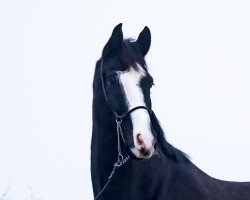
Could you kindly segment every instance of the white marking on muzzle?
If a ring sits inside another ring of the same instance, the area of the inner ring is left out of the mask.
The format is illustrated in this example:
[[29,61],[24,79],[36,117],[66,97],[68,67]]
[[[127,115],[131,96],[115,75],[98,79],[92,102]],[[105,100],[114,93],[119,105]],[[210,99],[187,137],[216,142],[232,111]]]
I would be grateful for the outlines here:
[[[130,69],[120,74],[120,81],[124,89],[125,94],[129,110],[135,107],[140,106],[146,106],[145,103],[143,94],[142,90],[140,86],[140,82],[143,77],[146,76],[145,70],[140,66],[138,66],[140,70],[136,71],[131,66]],[[136,147],[139,147],[137,143],[137,134],[140,134],[145,144],[146,148],[151,148],[154,138],[152,132],[151,133],[150,118],[147,110],[143,109],[138,109],[130,114],[131,116],[132,123],[133,127],[133,137],[135,144]]]

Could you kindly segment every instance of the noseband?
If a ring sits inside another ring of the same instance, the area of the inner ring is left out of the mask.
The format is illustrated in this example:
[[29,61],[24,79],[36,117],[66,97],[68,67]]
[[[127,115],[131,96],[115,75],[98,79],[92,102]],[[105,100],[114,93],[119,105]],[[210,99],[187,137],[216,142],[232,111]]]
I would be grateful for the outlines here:
[[101,82],[103,93],[107,103],[109,106],[115,117],[115,121],[117,126],[117,141],[118,157],[116,163],[115,163],[112,171],[106,183],[99,193],[94,198],[94,200],[97,200],[105,190],[114,174],[117,168],[118,168],[127,162],[128,159],[130,158],[129,155],[124,158],[122,154],[120,140],[120,136],[126,146],[126,141],[123,133],[122,130],[121,124],[124,118],[125,118],[130,114],[135,111],[139,109],[146,109],[151,117],[152,112],[153,111],[149,108],[145,106],[137,106],[120,115],[114,110],[111,104],[108,99],[106,92],[104,79],[103,74],[104,73],[103,66],[103,60],[102,58],[101,63],[100,72]]

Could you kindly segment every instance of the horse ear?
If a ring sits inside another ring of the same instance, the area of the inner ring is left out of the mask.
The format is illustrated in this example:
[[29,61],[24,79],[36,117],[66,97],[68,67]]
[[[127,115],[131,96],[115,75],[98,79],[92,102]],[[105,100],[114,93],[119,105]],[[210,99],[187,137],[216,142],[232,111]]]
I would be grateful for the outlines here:
[[118,50],[121,46],[123,40],[122,23],[121,23],[117,25],[113,30],[112,34],[104,48],[102,53],[102,57],[104,57],[108,55],[116,50]]
[[146,25],[141,33],[140,33],[138,38],[136,42],[137,42],[140,47],[141,50],[144,57],[146,55],[150,47],[151,41],[151,35],[150,30]]

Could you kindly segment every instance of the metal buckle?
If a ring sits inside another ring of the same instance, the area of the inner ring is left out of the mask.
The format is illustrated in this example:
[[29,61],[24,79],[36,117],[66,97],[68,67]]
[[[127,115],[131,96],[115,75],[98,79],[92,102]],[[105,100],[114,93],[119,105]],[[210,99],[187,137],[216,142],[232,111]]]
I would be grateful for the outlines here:
[[118,158],[117,162],[113,165],[116,167],[121,167],[119,166],[123,165],[124,161],[124,159],[122,155],[120,154],[119,153]]

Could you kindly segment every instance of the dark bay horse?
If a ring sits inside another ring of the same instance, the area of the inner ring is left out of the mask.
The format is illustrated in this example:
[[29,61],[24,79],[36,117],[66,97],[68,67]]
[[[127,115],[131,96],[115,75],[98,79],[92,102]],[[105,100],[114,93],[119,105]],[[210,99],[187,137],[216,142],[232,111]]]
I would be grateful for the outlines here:
[[150,89],[153,85],[153,79],[149,73],[144,59],[150,47],[151,39],[150,31],[146,26],[140,34],[137,40],[127,39],[123,39],[122,25],[120,24],[115,27],[111,36],[103,50],[101,58],[96,65],[93,86],[93,128],[91,148],[91,172],[94,195],[96,199],[111,200],[250,200],[250,182],[229,182],[216,179],[211,177],[202,171],[192,163],[184,153],[177,149],[167,142],[162,129],[154,113],[151,109]]

